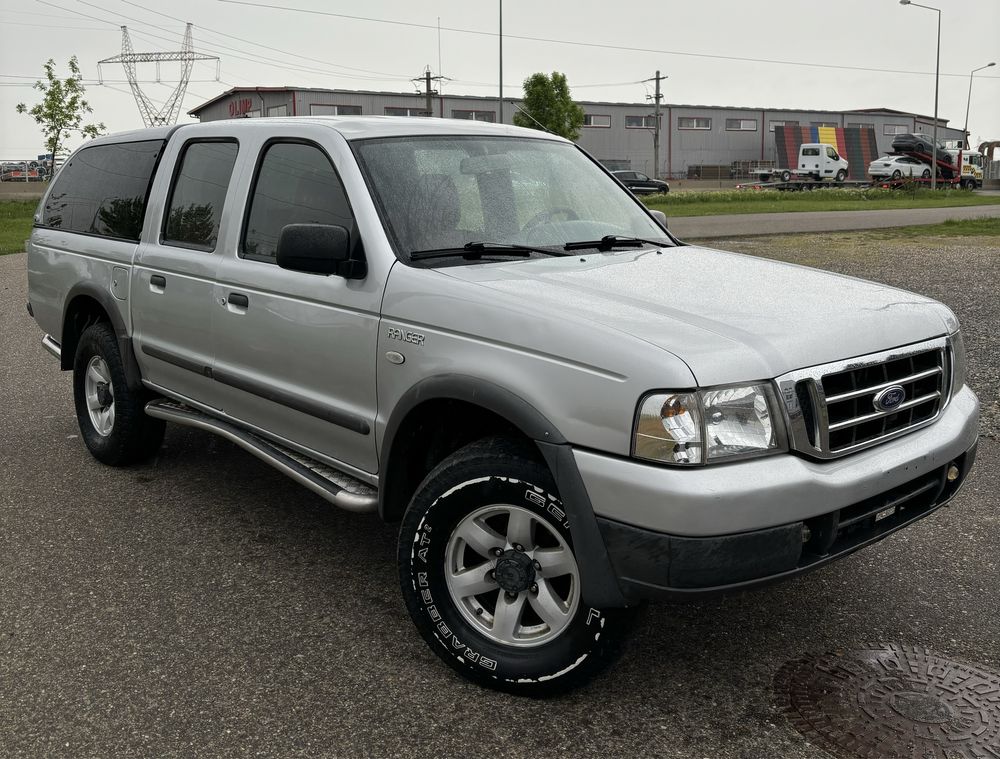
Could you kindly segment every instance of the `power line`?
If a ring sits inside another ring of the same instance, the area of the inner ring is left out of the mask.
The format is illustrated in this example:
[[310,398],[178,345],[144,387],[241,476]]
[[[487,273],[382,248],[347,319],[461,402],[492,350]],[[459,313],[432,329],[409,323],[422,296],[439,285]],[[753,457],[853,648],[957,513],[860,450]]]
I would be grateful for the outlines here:
[[[317,63],[334,67],[357,71],[369,74],[384,75],[393,78],[403,78],[404,74],[377,71],[349,66],[307,56],[290,51],[270,46],[257,41],[240,37],[208,28],[200,25],[199,30],[215,35],[232,39],[276,52]],[[178,18],[144,6],[131,0],[119,0],[125,4],[133,6],[154,14],[176,21],[183,21]]]
[[[640,48],[629,46],[509,34],[505,33],[504,38],[526,41],[624,51],[631,53],[641,52],[662,55],[669,55],[739,62],[746,62],[851,71],[913,75],[933,75],[933,72],[887,69],[883,68],[839,65],[813,62],[744,57],[647,48]],[[437,30],[436,25],[359,16],[309,9],[240,0],[219,0],[219,2],[284,11],[296,12],[414,28]],[[445,31],[481,36],[496,37],[497,33],[479,30],[454,27],[440,27]],[[941,73],[940,76],[960,77],[964,79],[969,74],[965,73]],[[980,78],[1000,79],[996,76]]]

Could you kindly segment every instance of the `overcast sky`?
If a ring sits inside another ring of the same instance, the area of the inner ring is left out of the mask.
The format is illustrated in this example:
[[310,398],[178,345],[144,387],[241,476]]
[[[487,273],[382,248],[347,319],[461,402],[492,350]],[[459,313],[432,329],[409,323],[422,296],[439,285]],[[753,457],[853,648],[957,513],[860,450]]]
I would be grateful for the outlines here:
[[[664,83],[665,102],[775,108],[842,109],[885,107],[928,114],[933,113],[936,13],[890,0],[838,0],[827,4],[793,0],[658,0],[654,2],[563,0],[504,0],[504,94],[516,97],[523,79],[535,71],[563,71],[577,99],[640,102],[653,90],[646,80],[658,69],[670,78]],[[42,153],[40,131],[30,118],[14,113],[17,102],[35,103],[38,94],[28,87],[51,56],[65,75],[68,56],[79,56],[95,118],[113,132],[143,126],[120,66],[103,66],[106,85],[97,85],[98,61],[120,53],[122,23],[129,27],[136,52],[179,49],[184,20],[194,23],[195,49],[221,57],[221,81],[215,81],[215,63],[196,64],[182,113],[236,85],[283,85],[413,92],[412,81],[427,65],[453,79],[444,86],[445,93],[491,95],[497,93],[497,0],[424,0],[418,3],[383,0],[246,0],[258,6],[209,0],[0,0],[0,160]],[[929,0],[942,10],[940,115],[958,129],[964,124],[970,70],[1000,59],[1000,0]],[[969,120],[973,142],[1000,138],[1000,65],[976,73]],[[142,85],[158,104],[168,96],[179,69],[177,64],[160,64],[163,82]],[[291,11],[289,7],[362,17],[366,20]],[[140,79],[154,80],[155,66],[140,66]],[[769,59],[775,63],[731,59]]]

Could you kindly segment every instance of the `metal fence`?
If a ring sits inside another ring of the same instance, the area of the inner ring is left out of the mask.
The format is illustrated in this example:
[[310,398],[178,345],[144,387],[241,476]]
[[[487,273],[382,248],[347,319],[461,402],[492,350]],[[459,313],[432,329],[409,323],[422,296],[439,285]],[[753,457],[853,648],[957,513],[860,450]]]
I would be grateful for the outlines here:
[[7,182],[34,182],[45,181],[49,176],[52,170],[52,160],[45,157],[31,160],[18,159],[14,160],[0,160],[0,181]]

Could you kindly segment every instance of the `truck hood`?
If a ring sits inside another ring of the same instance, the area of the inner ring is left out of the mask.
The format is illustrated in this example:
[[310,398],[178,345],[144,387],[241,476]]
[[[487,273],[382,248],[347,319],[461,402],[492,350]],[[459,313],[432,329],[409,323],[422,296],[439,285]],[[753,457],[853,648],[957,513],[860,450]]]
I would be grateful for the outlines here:
[[[687,363],[700,386],[772,378],[796,369],[875,352],[947,334],[958,328],[957,320],[948,308],[929,298],[887,286],[791,264],[693,246],[571,256],[489,265],[452,267],[438,271],[534,305],[540,318],[573,320],[585,329],[588,322],[600,324],[668,351]],[[595,346],[595,359],[600,355],[600,346]]]

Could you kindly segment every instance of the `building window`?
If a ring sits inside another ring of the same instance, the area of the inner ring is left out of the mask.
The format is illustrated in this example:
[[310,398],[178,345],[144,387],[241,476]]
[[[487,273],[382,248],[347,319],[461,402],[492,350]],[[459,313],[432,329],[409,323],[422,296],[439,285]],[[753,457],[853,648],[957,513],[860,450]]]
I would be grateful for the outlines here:
[[310,115],[361,115],[362,111],[361,106],[353,105],[315,104],[310,104]]
[[727,119],[725,127],[727,131],[757,131],[757,123],[756,119]]
[[849,128],[874,129],[875,125],[874,123],[858,122],[852,122],[847,124],[848,129]]
[[495,123],[496,119],[496,115],[495,111],[472,110],[452,110],[452,118],[459,119]]
[[406,116],[423,117],[430,116],[431,114],[422,108],[392,107],[385,107],[384,114],[388,116],[397,116],[408,117]]
[[625,128],[642,128],[653,129],[655,126],[655,116],[631,116],[627,115],[625,118]]
[[799,122],[794,120],[773,120],[769,122],[769,131],[774,132],[776,126],[792,127],[796,127],[796,128],[800,126]]
[[891,124],[885,124],[883,127],[883,135],[892,135],[905,134],[909,131],[907,125]]
[[608,128],[611,126],[611,115],[606,115],[584,114],[583,127]]
[[287,116],[287,105],[283,104],[278,106],[272,106],[267,108],[267,117],[280,117]]
[[190,142],[184,149],[178,173],[174,177],[162,239],[164,243],[196,248],[207,251],[214,251],[216,244],[226,195],[238,152],[238,145],[234,142],[213,142]]
[[817,127],[837,128],[839,125],[835,123],[829,122],[810,122],[810,126]]
[[703,117],[678,117],[678,129],[683,130],[710,130],[712,123],[711,118]]

